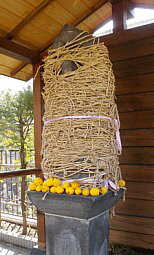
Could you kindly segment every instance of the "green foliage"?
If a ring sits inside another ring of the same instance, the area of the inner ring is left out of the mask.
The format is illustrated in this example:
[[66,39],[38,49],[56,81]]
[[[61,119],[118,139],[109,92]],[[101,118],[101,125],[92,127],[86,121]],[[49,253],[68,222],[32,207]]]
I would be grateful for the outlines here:
[[30,86],[20,91],[13,96],[10,91],[6,92],[7,93],[2,92],[0,100],[0,120],[1,118],[0,127],[0,146],[8,148],[19,148],[21,153],[21,167],[24,168],[30,159],[30,155],[25,151],[33,150],[33,122],[34,118],[33,113],[33,95],[32,90]]

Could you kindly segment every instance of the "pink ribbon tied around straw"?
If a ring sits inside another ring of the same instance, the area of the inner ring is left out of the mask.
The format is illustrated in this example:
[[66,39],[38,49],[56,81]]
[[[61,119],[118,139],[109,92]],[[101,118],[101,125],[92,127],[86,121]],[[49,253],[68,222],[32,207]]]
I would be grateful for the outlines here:
[[119,125],[117,119],[113,119],[109,117],[103,116],[80,116],[76,115],[74,116],[66,116],[50,119],[52,120],[48,120],[44,122],[45,125],[51,122],[54,122],[58,120],[73,119],[104,119],[109,120],[114,122],[116,130],[116,142],[117,148],[121,153],[122,147],[121,142],[119,129]]
[[109,179],[106,179],[104,186],[104,187],[108,189],[108,187],[109,185],[112,189],[117,190],[118,188],[118,186],[114,183],[108,178]]

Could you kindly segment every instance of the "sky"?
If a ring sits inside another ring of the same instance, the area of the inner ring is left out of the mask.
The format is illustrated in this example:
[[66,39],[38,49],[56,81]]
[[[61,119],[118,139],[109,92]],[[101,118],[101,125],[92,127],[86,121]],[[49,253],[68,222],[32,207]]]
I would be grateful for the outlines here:
[[0,75],[0,92],[5,91],[7,91],[9,89],[11,90],[13,94],[19,91],[23,90],[23,88],[25,88],[29,85],[33,86],[32,85],[33,81],[32,79],[27,82],[22,81],[17,79],[12,78],[2,75]]

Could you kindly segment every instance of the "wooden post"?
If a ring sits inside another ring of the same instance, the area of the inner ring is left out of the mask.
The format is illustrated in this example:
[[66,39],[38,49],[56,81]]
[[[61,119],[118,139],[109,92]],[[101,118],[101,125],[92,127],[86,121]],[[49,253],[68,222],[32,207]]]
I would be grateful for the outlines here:
[[[41,94],[43,86],[43,81],[41,77],[41,73],[40,69],[37,69],[40,67],[40,63],[33,65],[33,74],[35,78],[33,84],[33,89],[34,97],[33,95],[34,111],[34,137],[35,157],[35,164],[36,168],[41,168],[41,164],[42,158],[41,154],[42,132],[42,115],[43,111],[42,102],[42,98]],[[37,218],[38,238],[38,247],[41,248],[45,248],[45,219],[44,214],[38,211],[37,214]],[[43,176],[44,175],[40,176],[40,172],[38,176],[43,177]]]
[[33,95],[34,113],[34,139],[35,157],[35,167],[40,169],[41,165],[42,158],[41,153],[41,147],[42,125],[42,98],[41,94],[43,85],[43,81],[41,78],[40,70],[38,69],[40,66],[40,64],[35,64],[33,67],[34,80],[33,85]]
[[117,31],[125,30],[126,28],[127,13],[126,2],[128,0],[113,0],[111,1],[112,5],[112,11],[113,25],[113,29],[114,33],[119,32]]
[[134,12],[135,4],[130,0],[125,0],[124,7],[127,13],[127,19],[135,18],[134,17]]
[[26,210],[25,199],[26,183],[26,177],[24,177],[26,176],[22,177],[21,186],[21,204],[22,212],[23,224],[23,228],[22,235],[27,235],[27,225]]

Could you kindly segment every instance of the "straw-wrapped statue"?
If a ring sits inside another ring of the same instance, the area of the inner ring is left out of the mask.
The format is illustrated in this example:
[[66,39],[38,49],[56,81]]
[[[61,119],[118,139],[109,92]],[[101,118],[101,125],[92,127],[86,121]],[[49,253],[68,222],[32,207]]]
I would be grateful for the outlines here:
[[110,185],[115,190],[121,177],[118,158],[121,151],[121,145],[119,131],[119,119],[117,109],[115,102],[115,80],[111,63],[108,56],[108,51],[103,42],[99,43],[97,39],[86,33],[67,25],[68,26],[64,26],[65,33],[62,31],[60,35],[49,50],[45,61],[43,77],[45,83],[43,96],[44,100],[45,110],[43,119],[44,123],[42,139],[43,140],[42,149],[43,158],[42,165],[42,169],[45,176],[59,179],[64,182],[71,182],[75,179],[80,181],[81,186],[88,188],[106,186]]

